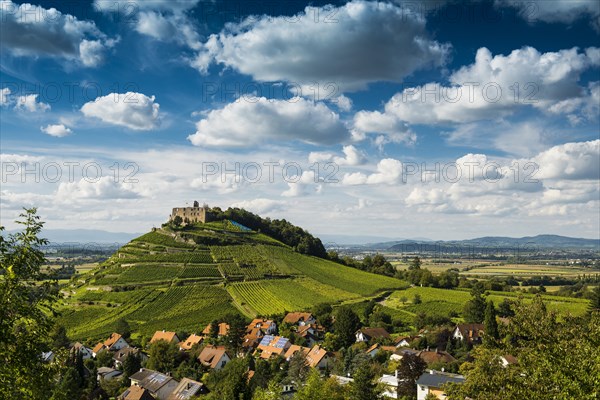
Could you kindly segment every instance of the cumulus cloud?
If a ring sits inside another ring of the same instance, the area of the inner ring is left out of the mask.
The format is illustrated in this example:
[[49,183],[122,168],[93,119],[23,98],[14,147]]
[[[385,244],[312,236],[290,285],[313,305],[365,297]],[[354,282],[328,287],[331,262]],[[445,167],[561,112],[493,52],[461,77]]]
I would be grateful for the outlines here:
[[318,162],[332,162],[338,165],[344,165],[355,166],[359,165],[364,164],[366,160],[366,156],[363,152],[352,145],[343,146],[342,152],[344,153],[344,156],[337,156],[331,153],[325,152],[310,152],[308,159],[311,164]]
[[224,30],[208,38],[193,65],[202,72],[206,72],[210,64],[214,62],[234,69],[259,81],[284,81],[307,85],[317,82],[320,88],[332,83],[342,92],[363,89],[371,82],[384,81],[400,82],[407,76],[418,70],[443,65],[448,55],[450,46],[431,39],[426,30],[426,20],[418,14],[390,3],[355,0],[341,6],[307,7],[304,11],[292,17],[286,16],[249,17],[238,23],[228,24]]
[[410,128],[407,123],[403,121],[395,115],[387,113],[383,113],[376,111],[359,111],[354,115],[352,135],[357,140],[364,139],[367,134],[379,134],[375,140],[375,144],[382,150],[383,146],[388,143],[404,143],[412,146],[416,141],[416,134]]
[[262,97],[250,101],[238,101],[228,104],[223,108],[210,111],[206,116],[196,124],[196,132],[188,137],[192,144],[199,146],[209,146],[238,147],[263,143],[272,140],[295,140],[312,144],[334,144],[349,138],[349,132],[345,126],[340,120],[338,115],[321,102],[314,103],[302,98],[295,98],[288,100],[269,99]]
[[117,181],[111,176],[104,176],[97,179],[83,178],[78,181],[70,182],[60,182],[55,196],[58,201],[66,203],[73,202],[79,200],[95,200],[99,201],[109,199],[131,199],[140,197],[130,186]]
[[539,166],[539,173],[536,175],[541,179],[600,179],[600,139],[592,141],[569,143],[555,146],[537,155],[533,159]]
[[50,110],[51,106],[49,104],[37,101],[38,95],[36,94],[26,95],[18,96],[16,99],[15,109],[18,110],[30,112],[32,113],[37,112],[44,112]]
[[159,104],[155,102],[155,96],[149,97],[141,93],[131,92],[125,93],[112,93],[105,96],[99,97],[92,101],[85,104],[81,107],[81,112],[87,117],[94,117],[110,124],[126,127],[133,130],[149,130],[157,128],[160,124],[159,115]]
[[72,130],[62,124],[57,124],[55,125],[48,125],[45,127],[41,127],[40,130],[45,133],[51,136],[58,137],[64,137],[70,135],[72,132]]
[[487,48],[480,48],[477,52],[474,63],[463,67],[451,74],[449,78],[450,86],[444,86],[437,83],[430,83],[422,86],[407,88],[393,96],[386,104],[384,113],[357,113],[355,124],[359,130],[368,128],[369,124],[362,128],[361,120],[379,122],[381,130],[406,122],[416,124],[461,123],[497,118],[509,115],[520,107],[534,107],[545,112],[549,109],[554,113],[567,112],[572,114],[576,112],[572,107],[558,106],[567,99],[572,102],[593,103],[596,93],[596,84],[592,84],[589,88],[581,87],[578,82],[583,72],[600,64],[599,48],[591,48],[581,51],[575,48],[553,52],[541,53],[531,46],[512,51],[509,55],[493,55]]
[[18,5],[9,0],[1,0],[0,5],[2,12],[2,23],[0,27],[0,47],[16,56],[31,56],[35,57],[44,56],[60,58],[68,60],[75,60],[87,67],[96,67],[103,63],[106,51],[116,43],[116,39],[111,39],[97,28],[93,21],[82,21],[71,15],[62,13],[54,8],[47,9],[26,3]]
[[351,111],[353,105],[352,100],[348,97],[342,94],[331,101],[341,110],[339,111],[347,112]]
[[342,185],[366,185],[364,184],[373,185],[384,184],[391,185],[400,183],[402,178],[403,169],[402,164],[399,160],[389,158],[383,159],[377,164],[375,173],[367,174],[361,172],[345,173],[341,181]]

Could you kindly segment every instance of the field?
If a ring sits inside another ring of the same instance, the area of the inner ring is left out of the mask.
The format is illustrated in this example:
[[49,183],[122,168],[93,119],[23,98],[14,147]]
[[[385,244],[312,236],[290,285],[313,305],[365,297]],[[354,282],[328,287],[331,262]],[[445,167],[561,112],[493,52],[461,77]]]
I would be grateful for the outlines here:
[[[451,311],[460,316],[464,305],[471,297],[469,291],[453,289],[455,290],[421,287],[412,287],[408,289],[396,291],[384,302],[386,306],[392,308],[405,311],[413,314],[420,312],[424,312],[429,314],[448,315]],[[571,313],[575,315],[580,315],[586,312],[588,301],[582,299],[545,295],[543,298],[547,305],[549,310],[554,310],[560,313]],[[505,298],[516,300],[520,293],[504,292],[492,292],[486,297],[497,305]],[[416,293],[421,297],[422,304],[413,304],[412,301]],[[530,301],[534,295],[527,294],[523,294],[525,301]],[[402,302],[402,298],[406,298],[406,302]]]

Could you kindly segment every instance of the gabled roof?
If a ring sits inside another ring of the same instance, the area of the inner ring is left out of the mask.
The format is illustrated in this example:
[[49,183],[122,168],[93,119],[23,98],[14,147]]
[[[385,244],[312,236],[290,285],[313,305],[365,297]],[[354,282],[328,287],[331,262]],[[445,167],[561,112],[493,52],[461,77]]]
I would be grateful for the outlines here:
[[485,328],[484,324],[458,324],[455,329],[455,331],[458,329],[463,337],[469,340],[475,340],[480,338],[482,333],[483,333]]
[[446,383],[452,382],[455,383],[460,383],[464,382],[465,378],[461,375],[453,374],[431,370],[427,370],[417,379],[417,385],[425,386],[430,387],[439,388]]
[[313,317],[311,313],[307,312],[290,312],[284,317],[283,322],[286,323],[292,324],[296,324],[300,322],[305,322],[312,318]]
[[389,338],[390,334],[383,328],[373,328],[365,327],[356,332],[360,332],[365,336],[371,339],[372,338]]
[[104,343],[100,342],[92,349],[92,352],[96,354],[100,352],[101,350],[105,348]]
[[197,395],[209,392],[203,383],[187,378],[183,378],[182,380],[172,393],[168,396],[167,400],[187,400]]
[[203,341],[203,337],[195,334],[192,334],[185,340],[179,343],[179,347],[184,350],[188,350],[192,349],[193,346],[202,342]]
[[[226,323],[222,322],[218,324],[218,336],[225,336],[228,334],[230,326]],[[208,324],[202,332],[203,335],[208,335],[210,334],[211,326],[213,324]]]
[[124,362],[127,357],[128,356],[133,354],[134,355],[138,353],[139,349],[133,347],[127,346],[115,352],[114,356],[113,357],[114,360],[120,362]]
[[310,348],[297,345],[291,345],[284,355],[284,357],[288,360],[292,358],[296,352],[300,351],[304,352],[305,355],[309,353],[311,349]]
[[91,349],[90,349],[81,343],[79,342],[75,342],[77,343],[74,343],[71,349],[73,351],[91,351]]
[[153,343],[157,341],[162,340],[169,342],[175,341],[179,341],[179,339],[176,334],[175,332],[166,331],[162,330],[164,331],[156,331],[151,340],[150,343]]
[[212,368],[216,368],[219,362],[225,354],[227,354],[225,347],[221,346],[216,347],[214,346],[206,346],[199,355],[198,359],[203,365],[208,366]]
[[145,389],[138,386],[130,386],[119,398],[122,400],[155,400],[155,398],[151,395],[149,391]]
[[113,345],[117,343],[122,337],[123,336],[117,333],[112,333],[111,335],[104,343],[105,346],[110,349]]
[[308,365],[313,368],[317,366],[323,359],[325,357],[329,354],[326,350],[318,345],[315,345],[310,351],[307,355],[306,358]]
[[418,353],[419,357],[428,364],[440,362],[448,363],[456,361],[456,360],[453,356],[446,352],[437,350],[433,351],[427,351],[425,350]]
[[162,373],[152,370],[142,368],[141,370],[130,376],[130,379],[138,382],[139,386],[144,388],[155,394],[164,386],[170,382],[173,381],[178,384],[179,382],[175,380],[171,377]]
[[254,328],[258,328],[264,331],[268,330],[274,323],[274,321],[265,319],[263,318],[258,318],[256,319],[255,319],[248,325],[247,330],[250,330]]

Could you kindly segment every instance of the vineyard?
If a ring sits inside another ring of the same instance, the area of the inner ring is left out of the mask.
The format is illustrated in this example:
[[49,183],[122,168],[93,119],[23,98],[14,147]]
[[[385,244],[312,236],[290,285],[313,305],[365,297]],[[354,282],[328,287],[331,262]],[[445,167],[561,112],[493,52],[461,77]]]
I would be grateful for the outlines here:
[[[386,306],[397,309],[408,311],[413,313],[422,312],[430,314],[443,314],[447,315],[451,312],[461,315],[464,304],[471,299],[470,291],[432,288],[428,287],[413,287],[408,289],[394,292],[386,302]],[[542,296],[548,307],[548,309],[563,313],[569,312],[575,315],[580,315],[586,312],[588,301],[581,299],[561,297],[549,295]],[[486,297],[497,305],[506,298],[516,300],[520,294],[509,292],[498,292],[493,291]],[[412,300],[417,293],[421,298],[422,304],[413,304]],[[534,295],[523,294],[524,301],[530,301]],[[403,302],[403,298],[407,301]]]

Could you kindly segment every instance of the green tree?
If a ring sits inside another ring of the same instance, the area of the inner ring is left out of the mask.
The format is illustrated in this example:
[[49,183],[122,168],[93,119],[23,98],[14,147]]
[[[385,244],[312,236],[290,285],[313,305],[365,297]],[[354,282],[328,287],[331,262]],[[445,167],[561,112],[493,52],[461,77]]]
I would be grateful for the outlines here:
[[[515,315],[506,327],[507,333],[512,340],[500,342],[497,348],[477,347],[473,351],[474,361],[465,363],[460,367],[467,380],[461,385],[450,385],[445,389],[451,400],[462,400],[466,397],[476,400],[491,399],[527,399],[534,400],[557,399],[595,399],[600,383],[600,313],[594,313],[581,317],[563,316],[559,319],[554,312],[548,311],[541,297],[537,295],[530,304],[520,299],[515,303]],[[504,367],[501,362],[501,357],[507,354],[511,354],[517,357],[517,363]]]
[[135,373],[139,371],[142,365],[141,358],[138,354],[133,354],[128,354],[123,362],[123,375],[124,383],[127,387],[129,384],[128,378]]
[[349,398],[346,395],[346,388],[341,386],[334,378],[325,379],[321,378],[320,374],[316,369],[312,369],[304,386],[300,387],[292,399],[297,400],[315,400],[319,399],[336,400],[345,400]]
[[336,311],[336,317],[333,326],[335,333],[339,340],[339,345],[342,347],[350,347],[355,341],[355,333],[360,327],[360,319],[356,313],[348,306],[341,306]]
[[176,368],[179,353],[179,349],[176,343],[163,340],[158,340],[150,345],[149,352],[149,357],[147,365],[148,368],[162,372],[171,372]]
[[178,227],[182,225],[183,221],[182,217],[178,215],[174,217],[172,222],[175,227]]
[[416,304],[421,304],[422,302],[421,296],[417,293],[414,295],[413,302],[412,300],[413,304],[418,305]]
[[494,345],[500,338],[496,316],[496,310],[492,301],[491,300],[487,302],[487,304],[485,311],[484,322],[484,328],[485,334],[484,341],[489,345]]
[[511,301],[506,298],[504,298],[502,302],[499,303],[498,308],[498,315],[501,317],[510,317],[514,316],[514,312],[512,308]]
[[55,324],[52,329],[50,333],[50,337],[52,341],[51,345],[54,350],[67,349],[70,345],[70,340],[67,336],[65,327],[59,324]]
[[471,290],[471,299],[464,304],[463,311],[463,316],[466,323],[483,323],[485,315],[486,301],[484,296],[482,287],[478,285]]
[[412,398],[416,397],[417,390],[416,383],[417,379],[421,376],[426,369],[427,365],[421,358],[414,354],[405,354],[398,365],[397,369],[399,380],[399,385],[397,389],[398,397],[407,396]]
[[421,259],[417,256],[411,260],[411,261],[409,265],[408,270],[416,270],[420,269],[422,264]]
[[280,385],[276,381],[272,380],[269,383],[267,388],[263,389],[264,388],[259,388],[255,391],[253,397],[252,395],[252,400],[280,400],[282,395],[282,389]]
[[212,400],[237,400],[249,398],[248,391],[249,393],[247,380],[248,372],[248,359],[236,358],[231,361],[220,371],[215,372],[211,374],[210,379],[207,383],[211,392],[206,398]]
[[353,375],[354,381],[349,384],[350,390],[350,397],[354,400],[372,400],[380,398],[381,392],[382,392],[375,381],[375,373],[370,363],[368,362],[363,362],[355,371]]
[[[52,378],[57,373],[57,365],[53,363],[44,363],[39,355],[50,350],[51,346],[49,334],[53,325],[54,307],[58,298],[58,290],[55,282],[39,282],[42,277],[41,267],[46,261],[40,247],[48,243],[39,237],[44,224],[36,214],[36,208],[26,210],[16,222],[24,227],[20,232],[9,235],[0,235],[0,361],[0,398],[11,399],[45,399],[51,391]],[[0,233],[4,232],[4,227],[0,226]]]
[[290,380],[298,384],[299,384],[305,381],[308,375],[310,369],[306,361],[306,356],[303,351],[297,351],[291,358],[289,362],[288,372],[288,376]]
[[96,355],[96,362],[99,367],[112,367],[113,365],[113,354],[109,351],[105,349],[99,351]]
[[131,333],[131,329],[129,324],[125,319],[121,318],[117,320],[115,330],[125,338],[129,338]]
[[238,353],[241,349],[244,338],[246,332],[247,324],[245,320],[241,315],[237,314],[229,314],[224,317],[224,321],[229,325],[229,330],[227,336],[225,337],[225,341],[227,348],[231,350],[234,355]]
[[78,373],[74,367],[68,367],[64,372],[60,378],[56,386],[52,395],[51,400],[68,400],[79,399],[82,393],[81,384]]
[[600,285],[599,285],[597,286],[596,286],[592,293],[592,295],[588,308],[589,313],[596,312],[600,312]]

